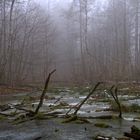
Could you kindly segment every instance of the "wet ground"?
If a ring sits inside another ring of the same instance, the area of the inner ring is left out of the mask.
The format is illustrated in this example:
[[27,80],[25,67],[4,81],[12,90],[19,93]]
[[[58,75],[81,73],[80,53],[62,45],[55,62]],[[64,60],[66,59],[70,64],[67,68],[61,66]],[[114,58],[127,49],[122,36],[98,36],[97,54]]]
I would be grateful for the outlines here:
[[[88,120],[92,123],[88,124],[64,123],[61,122],[65,119],[61,118],[50,119],[44,120],[39,120],[29,121],[17,125],[13,125],[10,120],[6,120],[0,121],[0,140],[92,140],[95,136],[99,134],[101,135],[115,137],[123,137],[123,133],[125,132],[129,132],[132,125],[137,125],[135,126],[140,127],[140,123],[138,119],[138,121],[133,121],[133,118],[138,117],[140,117],[138,113],[125,113],[122,120],[118,119],[90,119]],[[87,93],[80,95],[78,93],[70,95],[68,91],[67,92],[63,92],[59,94],[49,94],[49,96],[55,97],[55,99],[45,100],[42,110],[43,111],[50,110],[48,109],[50,105],[54,106],[58,106],[61,102],[66,103],[71,106],[75,105],[81,101],[86,97]],[[108,111],[103,111],[104,109],[108,109],[110,106],[108,102],[98,101],[94,100],[94,98],[91,98],[92,102],[88,102],[84,105],[83,106],[78,113],[79,116],[88,117],[92,117],[106,115],[111,115],[115,113]],[[12,103],[16,103],[20,102],[27,93],[23,93],[25,94],[7,95],[2,95],[0,99],[1,103],[1,104]],[[54,111],[60,112],[64,115],[68,110],[67,106],[66,105],[64,110],[62,107],[55,107]],[[130,100],[124,101],[127,104],[135,103],[140,104],[140,99],[135,99],[130,98]],[[110,126],[111,127],[105,128],[100,128],[95,126],[96,123],[104,123]],[[61,97],[62,96],[63,97],[60,101],[55,104],[54,104],[57,99]],[[36,96],[40,93],[33,93],[29,95]],[[32,102],[33,105],[34,103],[34,107],[39,103],[37,102]],[[125,98],[129,98],[128,95],[127,97],[123,97]]]
[[94,123],[98,122],[100,122],[103,120],[91,120],[93,123],[91,124],[76,124],[72,123],[62,124],[60,119],[56,119],[54,120],[32,121],[17,125],[13,125],[6,122],[1,122],[0,131],[0,140],[34,140],[40,137],[41,137],[40,140],[92,140],[96,135],[100,134],[100,135],[116,137],[123,137],[123,132],[125,131],[129,131],[130,127],[135,124],[136,126],[140,126],[136,122],[132,122],[124,120],[120,121],[121,120],[106,120],[102,122],[112,125],[112,128],[98,128],[94,126]]

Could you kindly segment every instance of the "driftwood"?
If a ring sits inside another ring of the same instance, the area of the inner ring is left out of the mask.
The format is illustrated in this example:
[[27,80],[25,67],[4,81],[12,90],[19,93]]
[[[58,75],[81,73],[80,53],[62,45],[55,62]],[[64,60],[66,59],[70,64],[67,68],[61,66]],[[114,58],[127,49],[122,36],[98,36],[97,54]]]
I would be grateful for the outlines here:
[[84,100],[83,98],[83,100],[77,107],[74,113],[74,115],[77,115],[77,113],[85,102],[89,99],[91,95],[95,92],[97,88],[97,87],[102,83],[98,82],[93,89],[87,96]]
[[39,103],[35,111],[35,115],[36,114],[40,111],[39,110],[43,104],[43,101],[47,90],[48,86],[51,76],[56,70],[57,69],[53,70],[54,71],[50,72],[46,80],[44,88],[42,94],[41,94]]

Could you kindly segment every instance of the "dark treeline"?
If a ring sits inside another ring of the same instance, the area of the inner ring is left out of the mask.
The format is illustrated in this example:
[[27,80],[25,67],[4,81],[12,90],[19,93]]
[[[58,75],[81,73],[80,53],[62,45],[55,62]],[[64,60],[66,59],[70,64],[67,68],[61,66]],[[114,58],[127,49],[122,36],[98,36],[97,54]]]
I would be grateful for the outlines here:
[[56,73],[53,81],[58,82],[74,84],[89,84],[97,81],[134,82],[140,82],[140,0],[68,0],[64,2],[52,0],[46,0],[46,6],[39,5],[36,1],[30,0],[1,0],[0,3],[0,83],[5,83],[10,85],[43,83],[48,74],[52,69],[56,68]]

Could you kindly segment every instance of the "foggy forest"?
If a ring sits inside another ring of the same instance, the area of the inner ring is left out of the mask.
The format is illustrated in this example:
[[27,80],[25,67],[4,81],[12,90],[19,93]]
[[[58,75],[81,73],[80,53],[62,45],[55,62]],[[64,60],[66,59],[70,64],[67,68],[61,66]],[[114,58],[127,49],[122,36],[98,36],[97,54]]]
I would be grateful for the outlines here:
[[56,68],[57,72],[53,81],[57,83],[67,84],[89,84],[93,82],[100,81],[107,82],[105,81],[128,82],[139,82],[140,66],[140,58],[139,42],[140,38],[139,33],[139,0],[89,0],[81,2],[77,0],[72,1],[70,0],[58,2],[59,1],[50,1],[46,2],[46,6],[42,7],[40,3],[33,1],[18,0],[12,3],[8,0],[0,3],[0,20],[1,18],[0,28],[0,82],[8,85],[42,83],[50,69]]
[[134,140],[140,140],[140,48],[140,0],[0,0],[0,140],[130,140],[130,138]]

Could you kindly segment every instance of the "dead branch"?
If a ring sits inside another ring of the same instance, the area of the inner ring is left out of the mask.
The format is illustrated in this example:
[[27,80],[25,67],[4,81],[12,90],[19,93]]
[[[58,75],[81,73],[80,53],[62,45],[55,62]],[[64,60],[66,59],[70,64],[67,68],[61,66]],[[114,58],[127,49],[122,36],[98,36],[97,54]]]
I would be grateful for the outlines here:
[[[118,88],[114,86],[112,86],[109,91],[108,93],[111,95],[118,106],[119,112],[119,118],[122,118],[122,113],[121,104],[118,97]],[[115,88],[115,89],[114,90],[114,88]]]
[[35,113],[36,115],[43,104],[43,101],[47,90],[48,86],[51,76],[56,70],[55,68],[52,72],[50,72],[46,80],[44,88],[42,94],[41,94],[39,103],[35,111]]
[[61,97],[57,99],[54,103],[55,104],[60,101],[63,97],[61,95]]
[[93,89],[87,96],[84,100],[83,98],[83,101],[79,104],[74,113],[74,115],[77,115],[77,113],[85,102],[89,99],[91,95],[95,92],[97,88],[97,87],[102,83],[98,82]]
[[27,112],[33,114],[34,114],[34,111],[23,108],[22,108],[18,106],[13,106],[15,109]]

